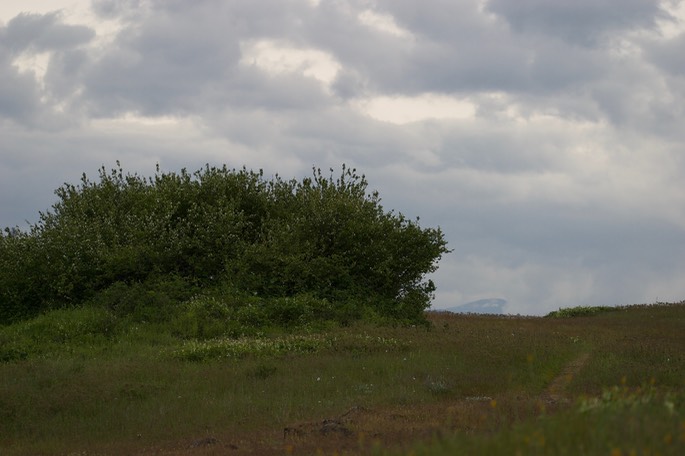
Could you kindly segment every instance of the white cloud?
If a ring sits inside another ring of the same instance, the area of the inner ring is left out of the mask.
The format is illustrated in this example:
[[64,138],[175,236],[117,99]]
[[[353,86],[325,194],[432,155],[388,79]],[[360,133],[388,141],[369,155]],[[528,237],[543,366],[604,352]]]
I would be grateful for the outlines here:
[[27,74],[31,74],[41,87],[44,89],[43,80],[48,67],[49,60],[51,56],[51,52],[39,52],[41,53],[22,54],[13,60],[13,63],[21,73]]
[[365,25],[389,34],[404,38],[412,38],[413,36],[410,31],[399,26],[391,15],[387,14],[380,14],[371,10],[364,10],[357,15],[359,21]]
[[303,49],[273,40],[264,39],[241,42],[241,64],[247,66],[253,65],[272,74],[295,73],[314,78],[328,85],[334,80],[341,66],[330,54],[314,49]]
[[375,119],[400,125],[430,119],[466,119],[474,117],[476,110],[475,106],[469,101],[438,94],[424,94],[416,96],[379,96],[355,100],[351,103],[360,111]]
[[[56,2],[52,0],[23,0],[20,2],[2,2],[0,5],[0,20],[6,23],[6,22],[22,13],[36,13],[43,14],[57,10],[71,8],[66,2]],[[74,4],[70,5],[73,9]]]
[[685,2],[676,0],[661,1],[661,6],[668,13],[668,17],[658,19],[657,23],[659,27],[659,31],[664,39],[670,39],[674,38],[682,33],[685,22]]

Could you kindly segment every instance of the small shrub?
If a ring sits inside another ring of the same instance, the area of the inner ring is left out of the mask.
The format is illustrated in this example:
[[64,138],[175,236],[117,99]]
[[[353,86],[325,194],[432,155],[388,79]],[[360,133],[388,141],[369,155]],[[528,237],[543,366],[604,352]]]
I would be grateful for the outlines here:
[[571,308],[562,308],[556,311],[553,311],[546,315],[547,318],[569,318],[576,317],[591,316],[603,313],[616,311],[621,309],[620,307],[602,306],[579,306]]
[[90,301],[94,305],[101,306],[109,310],[119,317],[124,317],[134,322],[164,322],[170,320],[174,314],[175,309],[183,302],[189,298],[195,290],[194,286],[178,276],[168,276],[166,277],[151,277],[143,282],[116,282],[94,296]]
[[26,359],[32,356],[52,352],[68,352],[70,348],[77,347],[102,345],[110,343],[118,331],[118,325],[117,318],[108,309],[93,307],[84,307],[75,309],[61,309],[48,312],[32,319],[16,323],[0,329],[0,362],[6,362]]
[[308,295],[300,295],[293,297],[271,298],[260,298],[235,291],[229,293],[225,290],[196,296],[180,306],[172,320],[171,325],[173,333],[186,339],[195,338],[204,340],[222,337],[239,337],[271,328],[284,328],[293,329],[315,325],[320,326],[327,321],[333,321],[335,313],[329,301]]
[[29,354],[27,350],[23,347],[19,346],[20,347],[13,346],[7,343],[3,342],[0,346],[0,363],[18,361],[27,359]]
[[203,340],[226,336],[238,336],[241,325],[236,316],[236,311],[225,302],[213,296],[206,296],[202,295],[193,298],[183,304],[171,322],[172,332],[186,339],[195,338]]
[[266,309],[267,317],[272,324],[283,327],[291,327],[302,326],[315,321],[321,321],[332,320],[335,318],[334,307],[325,299],[320,299],[308,294],[300,294],[293,297],[286,297],[269,300]]
[[98,339],[103,340],[108,340],[114,335],[116,323],[116,317],[104,308],[84,307],[77,309],[63,309],[52,311],[19,325],[17,329],[19,333],[39,343],[51,344],[82,343]]

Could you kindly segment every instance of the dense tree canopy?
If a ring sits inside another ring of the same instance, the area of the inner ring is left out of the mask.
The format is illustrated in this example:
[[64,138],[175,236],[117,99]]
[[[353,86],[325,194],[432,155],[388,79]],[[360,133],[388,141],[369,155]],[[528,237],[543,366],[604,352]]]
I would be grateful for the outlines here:
[[424,277],[436,269],[438,260],[448,251],[441,229],[424,228],[400,214],[384,211],[377,193],[367,193],[367,180],[344,165],[339,177],[325,176],[316,168],[311,177],[300,180],[266,179],[264,173],[207,166],[193,173],[157,173],[150,178],[124,173],[120,167],[109,172],[101,168],[98,181],[92,181],[84,174],[79,185],[66,184],[55,191],[59,201],[26,232],[6,228],[0,237],[0,320],[8,322],[28,317],[48,309],[102,302],[123,314],[144,311],[147,319],[199,294],[209,294],[234,307],[248,304],[263,308],[295,298],[323,318],[335,320],[360,318],[366,313],[405,320],[418,320],[429,305],[435,285]]

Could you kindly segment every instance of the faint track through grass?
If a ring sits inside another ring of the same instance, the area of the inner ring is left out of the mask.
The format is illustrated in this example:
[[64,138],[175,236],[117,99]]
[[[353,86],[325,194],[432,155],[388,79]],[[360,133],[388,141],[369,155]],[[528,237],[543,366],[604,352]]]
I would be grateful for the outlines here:
[[568,363],[562,370],[550,383],[542,394],[542,399],[546,402],[551,403],[564,402],[568,402],[566,391],[573,378],[579,374],[582,369],[587,363],[590,357],[589,353],[584,353]]

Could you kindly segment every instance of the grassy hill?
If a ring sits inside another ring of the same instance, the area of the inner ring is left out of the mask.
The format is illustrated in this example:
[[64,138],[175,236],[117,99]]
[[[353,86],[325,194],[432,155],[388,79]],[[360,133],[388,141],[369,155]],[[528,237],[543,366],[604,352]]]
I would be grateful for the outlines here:
[[429,326],[377,326],[361,322],[345,327],[303,327],[210,337],[179,337],[173,322],[120,320],[103,307],[51,311],[36,318],[0,328],[0,455],[103,454],[236,454],[438,454],[685,454],[685,303],[589,309],[564,310],[543,318],[465,315],[428,312]]

